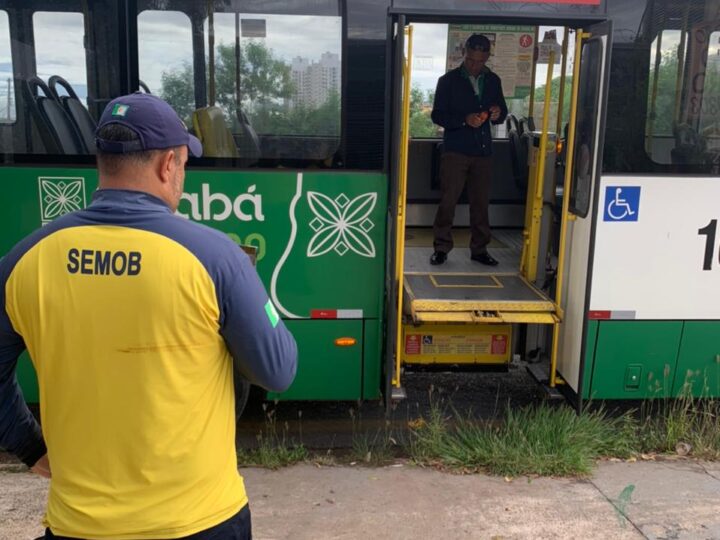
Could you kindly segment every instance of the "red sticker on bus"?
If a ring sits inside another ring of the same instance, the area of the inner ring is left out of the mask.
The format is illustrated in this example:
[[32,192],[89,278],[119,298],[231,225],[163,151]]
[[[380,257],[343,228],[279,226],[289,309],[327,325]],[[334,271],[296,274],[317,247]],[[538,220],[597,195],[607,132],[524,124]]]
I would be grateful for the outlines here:
[[405,354],[420,354],[421,350],[421,342],[420,335],[414,334],[410,334],[406,336],[405,347]]
[[493,335],[491,345],[491,354],[502,355],[506,353],[507,349],[507,336],[503,335]]

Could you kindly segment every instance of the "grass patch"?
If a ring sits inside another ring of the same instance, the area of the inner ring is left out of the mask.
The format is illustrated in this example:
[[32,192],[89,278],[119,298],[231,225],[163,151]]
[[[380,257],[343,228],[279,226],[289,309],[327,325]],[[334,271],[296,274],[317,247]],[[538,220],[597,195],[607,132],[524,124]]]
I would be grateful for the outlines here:
[[715,460],[720,459],[720,403],[714,400],[704,399],[696,399],[686,396],[678,399],[650,401],[642,406],[638,423],[638,451],[643,452],[672,453],[684,456],[688,455],[702,459]]
[[577,415],[568,407],[553,407],[547,404],[516,409],[508,408],[500,422],[476,421],[461,417],[456,413],[448,415],[439,406],[434,405],[428,418],[415,429],[409,447],[410,454],[414,461],[423,464],[434,464],[465,471],[483,471],[504,476],[530,475],[585,476],[590,473],[597,459],[603,457],[629,457],[635,449],[635,431],[632,419],[627,415],[611,419],[603,410]]
[[[267,404],[263,404],[263,409],[265,413],[265,429],[257,435],[258,444],[256,448],[248,449],[237,449],[238,466],[252,466],[275,469],[291,465],[308,460],[309,452],[301,442],[296,442],[288,437],[289,427],[286,422],[282,431],[278,433],[277,422],[274,409],[267,411]],[[300,437],[302,438],[302,431]]]
[[383,427],[376,429],[374,433],[369,432],[363,428],[361,416],[357,416],[353,408],[349,410],[353,428],[352,443],[352,448],[349,456],[352,462],[358,462],[373,466],[383,466],[393,461],[396,453],[395,450],[398,445],[396,439],[393,435],[390,423],[387,419]]

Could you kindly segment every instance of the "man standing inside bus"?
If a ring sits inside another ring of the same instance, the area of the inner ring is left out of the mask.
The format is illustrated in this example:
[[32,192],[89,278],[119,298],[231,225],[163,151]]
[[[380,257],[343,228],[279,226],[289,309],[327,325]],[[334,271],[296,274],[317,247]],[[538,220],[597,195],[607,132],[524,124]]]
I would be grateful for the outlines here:
[[[96,134],[99,186],[88,208],[61,217],[24,239],[0,261],[0,446],[13,453],[36,472],[50,478],[45,538],[121,539],[250,539],[251,527],[248,500],[236,459],[233,372],[266,389],[283,392],[291,383],[296,373],[297,351],[295,341],[279,317],[247,255],[224,234],[174,215],[182,195],[188,151],[198,157],[203,149],[169,105],[155,96],[137,93],[112,100],[101,117]],[[26,347],[38,376],[42,432],[26,406],[13,374],[17,358]]]
[[479,34],[473,34],[466,40],[463,52],[464,57],[461,65],[440,77],[437,84],[431,117],[433,121],[444,128],[443,145],[440,168],[441,198],[433,224],[434,242],[434,252],[429,260],[432,265],[442,265],[453,247],[452,228],[457,202],[466,184],[470,210],[470,224],[471,230],[470,251],[471,259],[486,265],[494,266],[499,263],[486,249],[492,239],[488,213],[490,188],[492,177],[492,138],[490,123],[501,124],[507,115],[507,108],[503,94],[500,78],[485,65],[490,57],[491,43],[487,37]]

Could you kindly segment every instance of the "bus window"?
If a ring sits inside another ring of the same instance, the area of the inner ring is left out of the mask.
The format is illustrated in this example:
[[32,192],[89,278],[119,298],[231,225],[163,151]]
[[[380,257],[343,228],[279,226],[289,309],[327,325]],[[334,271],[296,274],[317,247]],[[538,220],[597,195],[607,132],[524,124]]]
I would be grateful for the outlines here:
[[190,126],[194,104],[193,81],[193,57],[191,21],[187,15],[178,11],[167,11],[145,10],[138,15],[138,68],[140,80],[144,82],[150,92],[160,96],[173,106],[185,123]]
[[85,33],[84,18],[81,13],[69,12],[45,12],[39,11],[33,14],[33,30],[35,47],[37,75],[47,83],[49,78],[54,75],[58,75],[70,83],[82,103],[86,105],[87,93],[87,77],[84,38]]
[[13,75],[8,18],[7,12],[0,10],[0,123],[13,123],[16,118],[16,107],[14,101],[14,92]]
[[[306,135],[339,136],[340,124],[341,58],[341,26],[339,17],[324,17],[287,15],[237,14],[240,20],[239,65],[240,92],[237,97],[235,84],[238,56],[235,45],[236,33],[236,15],[232,13],[217,13],[214,18],[216,87],[216,102],[231,117],[240,97],[240,107],[248,116],[258,134],[275,135]],[[296,30],[292,40],[287,39],[290,27]],[[207,47],[209,38],[207,19],[205,30]]]
[[601,85],[599,80],[603,49],[600,41],[592,40],[583,46],[579,83],[579,96],[577,105],[576,128],[576,139],[574,161],[574,178],[571,185],[570,200],[570,208],[573,213],[581,217],[586,217],[589,211],[590,198],[595,162],[595,133],[597,128],[599,95]]
[[657,34],[650,47],[649,80],[647,102],[647,116],[645,133],[646,141],[646,151],[653,161],[660,163],[671,163],[671,151],[674,145],[674,129],[677,133],[679,108],[678,79],[683,73],[678,73],[679,65],[679,56],[683,34],[682,30],[666,29]]
[[[236,148],[225,149],[217,157],[239,157],[252,166],[265,162],[272,165],[295,160],[330,162],[339,145],[341,112],[341,55],[342,32],[341,17],[273,14],[214,13],[213,21],[214,54],[212,60],[206,51],[206,65],[214,67],[214,78],[207,69],[208,104],[220,107],[227,126],[231,130]],[[207,17],[204,22],[205,50],[210,51],[210,23]]]
[[701,109],[700,134],[703,138],[708,152],[716,156],[720,153],[720,31],[716,31],[710,34],[706,73],[704,78],[703,105]]

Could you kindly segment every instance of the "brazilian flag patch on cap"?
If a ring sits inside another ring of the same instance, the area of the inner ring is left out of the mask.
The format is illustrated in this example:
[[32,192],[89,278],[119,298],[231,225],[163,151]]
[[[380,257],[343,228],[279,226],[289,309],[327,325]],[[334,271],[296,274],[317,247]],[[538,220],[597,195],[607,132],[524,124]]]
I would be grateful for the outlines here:
[[118,103],[114,105],[112,112],[112,116],[118,116],[125,117],[129,109],[129,107],[130,106]]
[[280,319],[278,314],[274,306],[270,300],[268,300],[264,307],[269,320],[274,329],[276,327]]

